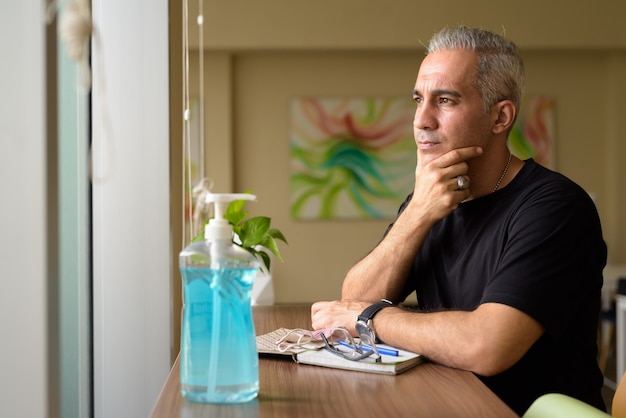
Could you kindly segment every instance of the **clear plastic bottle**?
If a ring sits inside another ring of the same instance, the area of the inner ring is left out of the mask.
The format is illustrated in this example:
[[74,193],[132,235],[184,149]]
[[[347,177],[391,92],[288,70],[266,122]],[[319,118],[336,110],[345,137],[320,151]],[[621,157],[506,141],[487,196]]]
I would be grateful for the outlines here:
[[190,401],[206,403],[242,403],[255,398],[259,390],[258,357],[251,308],[251,290],[260,264],[257,258],[244,249],[232,243],[233,227],[222,217],[226,206],[232,200],[254,200],[256,196],[248,194],[208,194],[207,202],[214,202],[215,216],[205,228],[205,240],[188,246],[178,255],[183,284],[183,304],[180,365],[181,393]]

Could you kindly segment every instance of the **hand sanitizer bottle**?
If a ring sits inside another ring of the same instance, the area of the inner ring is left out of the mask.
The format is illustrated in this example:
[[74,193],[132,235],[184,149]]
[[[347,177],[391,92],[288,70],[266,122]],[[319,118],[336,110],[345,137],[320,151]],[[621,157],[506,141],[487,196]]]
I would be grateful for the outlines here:
[[251,308],[251,291],[260,263],[254,255],[233,243],[233,228],[223,216],[228,203],[234,200],[255,200],[256,196],[249,194],[211,194],[207,195],[207,202],[214,203],[214,216],[205,227],[205,241],[190,244],[179,254],[179,262],[183,285],[183,305],[181,339],[180,367],[181,391],[183,396],[190,401],[206,403],[239,403],[248,401],[256,397],[259,390],[258,357]]

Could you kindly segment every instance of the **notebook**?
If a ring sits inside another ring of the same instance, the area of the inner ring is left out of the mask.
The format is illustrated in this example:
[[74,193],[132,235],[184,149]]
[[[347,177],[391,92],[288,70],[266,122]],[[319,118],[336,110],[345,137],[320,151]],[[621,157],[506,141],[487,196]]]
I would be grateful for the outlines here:
[[[425,359],[422,355],[398,349],[398,356],[381,355],[381,362],[376,362],[374,358],[369,357],[358,361],[344,359],[324,349],[324,342],[311,341],[298,348],[293,347],[283,351],[279,350],[276,342],[292,330],[285,328],[280,328],[269,333],[256,337],[257,349],[260,355],[272,355],[291,356],[296,363],[365,372],[395,375],[399,374],[421,363]],[[394,348],[380,343],[377,347]]]

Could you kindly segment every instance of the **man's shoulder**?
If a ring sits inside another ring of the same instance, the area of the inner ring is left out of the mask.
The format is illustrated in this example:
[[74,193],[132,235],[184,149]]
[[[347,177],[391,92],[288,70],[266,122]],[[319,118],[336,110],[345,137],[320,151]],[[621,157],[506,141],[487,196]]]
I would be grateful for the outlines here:
[[578,184],[573,180],[560,172],[550,169],[539,164],[530,159],[526,161],[524,166],[519,174],[519,180],[516,185],[518,189],[517,192],[521,192],[525,194],[529,197],[535,195],[558,197],[564,199],[585,200],[590,199],[589,194]]
[[532,159],[527,159],[520,173],[520,177],[527,181],[536,182],[563,182],[576,184],[572,179],[559,172],[539,164]]

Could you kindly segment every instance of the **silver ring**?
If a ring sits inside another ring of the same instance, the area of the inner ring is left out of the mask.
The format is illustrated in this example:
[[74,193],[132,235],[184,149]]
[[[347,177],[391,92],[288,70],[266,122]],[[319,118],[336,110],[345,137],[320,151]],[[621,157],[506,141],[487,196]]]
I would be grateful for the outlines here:
[[460,175],[456,177],[457,181],[458,189],[456,190],[463,190],[468,189],[470,185],[470,181],[463,176],[461,175]]

